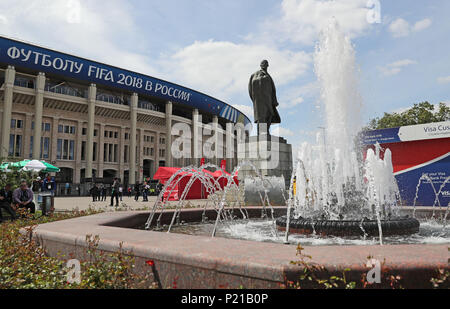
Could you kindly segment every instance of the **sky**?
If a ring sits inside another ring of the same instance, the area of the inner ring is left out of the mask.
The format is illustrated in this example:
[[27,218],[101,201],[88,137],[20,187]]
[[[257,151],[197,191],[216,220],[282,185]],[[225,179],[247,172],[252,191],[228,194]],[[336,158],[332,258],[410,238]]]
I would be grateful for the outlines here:
[[[248,83],[250,75],[258,70],[262,59],[270,60],[269,71],[277,86],[282,124],[274,127],[272,132],[285,137],[295,147],[306,141],[312,142],[325,121],[320,95],[320,86],[314,71],[314,53],[320,32],[334,16],[342,31],[353,41],[360,81],[357,86],[363,100],[362,125],[386,112],[401,111],[419,102],[428,101],[434,104],[450,101],[450,17],[450,0],[413,1],[409,0],[216,0],[110,0],[106,1],[88,0],[0,0],[0,34],[38,44],[54,49],[168,80],[206,93],[236,107],[253,119],[252,103],[248,94]],[[380,11],[378,20],[373,13]]]

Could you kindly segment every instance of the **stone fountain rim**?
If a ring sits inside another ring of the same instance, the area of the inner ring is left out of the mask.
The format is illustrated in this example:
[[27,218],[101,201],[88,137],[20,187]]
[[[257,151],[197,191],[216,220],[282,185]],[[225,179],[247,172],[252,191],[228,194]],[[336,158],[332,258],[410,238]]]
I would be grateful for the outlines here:
[[[225,280],[230,283],[230,287],[247,286],[251,283],[260,288],[267,287],[277,288],[286,280],[286,276],[293,279],[302,271],[289,262],[297,260],[297,246],[241,240],[195,236],[128,229],[116,225],[126,223],[139,217],[147,218],[149,211],[130,211],[105,213],[39,225],[34,231],[34,237],[48,251],[49,255],[63,259],[60,254],[68,256],[73,253],[73,258],[83,259],[81,248],[85,248],[86,235],[100,235],[99,250],[114,252],[118,250],[122,241],[124,250],[133,252],[139,262],[145,267],[145,261],[150,259],[154,261],[160,277],[170,283],[173,278],[179,277],[179,288],[220,288],[219,284]],[[376,246],[372,245],[356,246],[305,246],[305,254],[312,256],[315,262],[327,268],[338,271],[350,268],[358,276],[368,270],[362,266],[366,261],[366,257],[370,255],[381,260],[386,260],[386,267],[409,276],[408,285],[420,284],[419,278],[425,279],[439,268],[448,268],[448,245],[422,244],[424,245],[396,245]],[[204,209],[187,209],[182,212],[202,212]],[[27,233],[24,228],[21,233]],[[186,281],[182,278],[186,274]]]

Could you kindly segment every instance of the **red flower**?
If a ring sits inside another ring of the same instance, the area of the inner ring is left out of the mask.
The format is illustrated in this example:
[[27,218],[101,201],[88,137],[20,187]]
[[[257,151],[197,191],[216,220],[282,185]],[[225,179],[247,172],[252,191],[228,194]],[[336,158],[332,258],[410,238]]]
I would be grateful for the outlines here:
[[145,262],[147,263],[146,264],[151,267],[153,267],[155,264],[153,260],[149,260]]

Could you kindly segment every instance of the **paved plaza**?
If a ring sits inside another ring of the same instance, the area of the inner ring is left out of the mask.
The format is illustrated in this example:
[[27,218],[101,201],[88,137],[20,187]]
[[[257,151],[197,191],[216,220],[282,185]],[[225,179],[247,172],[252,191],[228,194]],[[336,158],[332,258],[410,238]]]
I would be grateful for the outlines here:
[[[115,207],[110,207],[110,202],[111,198],[107,196],[107,200],[102,202],[93,202],[91,197],[56,197],[55,200],[55,211],[60,212],[76,210],[86,210],[91,209],[111,211],[115,209]],[[120,203],[120,209],[135,210],[145,210],[149,209],[154,206],[157,198],[156,196],[149,197],[149,202],[143,202],[141,197],[139,201],[135,201],[134,196],[130,198],[128,197],[123,197],[123,199]],[[207,200],[191,200],[193,201],[187,201],[193,206],[204,206]],[[174,206],[179,202],[169,202],[169,206]]]

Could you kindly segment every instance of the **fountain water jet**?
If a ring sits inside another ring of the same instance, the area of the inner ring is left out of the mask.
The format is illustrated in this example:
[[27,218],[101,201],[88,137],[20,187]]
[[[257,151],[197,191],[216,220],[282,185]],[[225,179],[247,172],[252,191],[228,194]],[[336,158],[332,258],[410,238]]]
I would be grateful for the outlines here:
[[[208,200],[203,208],[202,223],[207,221],[206,215],[207,209],[214,209],[217,215],[211,237],[215,237],[219,223],[223,223],[227,224],[235,220],[234,210],[237,205],[242,218],[247,221],[250,218],[243,202],[237,192],[241,189],[236,182],[235,177],[243,167],[250,167],[256,174],[256,178],[261,180],[263,190],[259,192],[262,205],[261,219],[265,218],[270,220],[274,223],[273,234],[276,235],[276,230],[274,213],[274,209],[270,202],[268,195],[270,188],[270,182],[264,178],[252,163],[248,162],[243,162],[229,175],[218,166],[211,164],[204,165],[199,168],[192,166],[183,168],[178,171],[167,181],[155,203],[145,226],[147,230],[151,229],[156,216],[157,216],[155,230],[161,230],[161,219],[167,208],[169,198],[164,197],[166,196],[170,197],[181,181],[185,178],[189,178],[189,181],[181,194],[169,225],[167,232],[170,233],[173,227],[181,224],[180,219],[181,211],[186,205],[186,198],[195,181],[200,181],[205,188],[209,196]],[[211,169],[218,171],[222,171],[222,176],[216,179],[206,170]],[[226,187],[222,188],[219,182],[223,179],[227,181]],[[233,200],[226,199],[231,191],[233,195]]]
[[379,236],[381,245],[383,242],[383,233],[387,235],[410,234],[419,232],[420,223],[414,219],[397,217],[396,207],[399,203],[399,191],[394,177],[390,150],[386,150],[384,159],[380,158],[380,145],[375,145],[375,151],[371,149],[367,152],[366,161],[361,158],[356,135],[361,129],[360,112],[362,105],[362,99],[358,91],[358,78],[355,57],[355,51],[349,38],[340,32],[337,23],[334,19],[322,33],[315,54],[315,69],[321,88],[321,98],[325,108],[326,132],[326,140],[319,132],[316,146],[305,143],[300,147],[297,166],[295,173],[297,186],[296,195],[291,198],[288,207],[288,216],[276,220],[279,230],[286,230],[286,242],[288,242],[289,230],[296,233],[341,236]]

